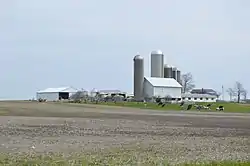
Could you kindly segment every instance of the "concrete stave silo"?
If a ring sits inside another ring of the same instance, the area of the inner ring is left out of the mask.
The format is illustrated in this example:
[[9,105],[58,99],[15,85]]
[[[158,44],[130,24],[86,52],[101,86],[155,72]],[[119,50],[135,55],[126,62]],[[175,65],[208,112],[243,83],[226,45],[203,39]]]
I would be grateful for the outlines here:
[[177,70],[177,78],[176,79],[179,84],[182,84],[181,79],[181,72],[178,68]]
[[159,51],[152,51],[151,54],[151,77],[157,77],[164,78],[164,56],[162,51],[158,50]]
[[166,64],[164,66],[164,78],[172,78],[172,67]]
[[172,69],[172,79],[173,77],[176,81],[177,79],[177,68],[173,66]]
[[143,100],[143,91],[144,75],[144,58],[138,54],[134,57],[133,61],[134,59],[134,97],[136,101],[140,101]]

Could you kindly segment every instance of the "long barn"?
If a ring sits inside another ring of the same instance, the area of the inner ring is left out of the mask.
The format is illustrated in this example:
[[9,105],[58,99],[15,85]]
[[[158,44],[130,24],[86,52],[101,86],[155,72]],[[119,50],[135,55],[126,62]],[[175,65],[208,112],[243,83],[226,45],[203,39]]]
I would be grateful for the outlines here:
[[69,99],[71,95],[75,94],[77,91],[78,90],[72,87],[61,87],[59,88],[48,88],[43,90],[37,91],[37,100],[40,99],[46,99],[48,101],[56,101],[62,99]]

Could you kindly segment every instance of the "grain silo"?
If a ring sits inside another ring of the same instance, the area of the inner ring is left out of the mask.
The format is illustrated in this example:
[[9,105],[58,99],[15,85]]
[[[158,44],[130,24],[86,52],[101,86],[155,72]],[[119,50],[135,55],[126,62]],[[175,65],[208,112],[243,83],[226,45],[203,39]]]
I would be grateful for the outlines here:
[[163,51],[157,50],[159,51],[152,51],[151,54],[151,77],[159,77],[163,78],[164,76],[164,56],[162,52]]
[[172,67],[166,64],[164,66],[164,78],[172,78]]
[[181,72],[178,68],[177,71],[177,82],[180,84],[182,84],[181,79]]
[[138,55],[136,55],[133,60],[134,60],[134,97],[136,101],[140,101],[143,100],[143,91],[144,75],[144,60],[142,56]]
[[172,67],[172,79],[173,77],[176,81],[177,79],[177,68],[176,67]]

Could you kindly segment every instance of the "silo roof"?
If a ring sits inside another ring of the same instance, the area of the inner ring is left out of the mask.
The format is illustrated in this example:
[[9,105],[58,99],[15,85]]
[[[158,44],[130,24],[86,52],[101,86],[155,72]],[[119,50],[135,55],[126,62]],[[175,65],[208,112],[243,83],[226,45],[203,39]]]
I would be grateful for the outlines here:
[[134,60],[137,59],[142,59],[144,58],[140,55],[136,55],[134,58]]
[[172,66],[167,64],[165,64],[164,67],[167,68],[172,68]]
[[162,54],[164,53],[160,50],[155,50],[157,51],[152,51],[151,54]]

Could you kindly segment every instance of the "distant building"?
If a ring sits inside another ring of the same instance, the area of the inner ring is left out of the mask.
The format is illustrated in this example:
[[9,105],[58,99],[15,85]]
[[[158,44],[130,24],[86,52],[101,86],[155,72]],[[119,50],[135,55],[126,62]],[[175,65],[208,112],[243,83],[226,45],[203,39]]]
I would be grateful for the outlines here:
[[206,89],[200,88],[202,89],[192,89],[190,93],[193,94],[206,94],[211,95],[218,96],[218,94],[215,90],[211,89]]
[[155,97],[159,97],[164,98],[168,96],[172,98],[172,100],[177,100],[175,99],[181,100],[181,91],[182,87],[175,79],[171,78],[150,77],[149,77],[144,77],[144,85],[143,89],[144,97],[149,98]]
[[70,87],[61,87],[59,88],[49,88],[42,90],[37,91],[37,100],[40,99],[46,99],[48,101],[56,101],[62,99],[69,99],[71,95],[75,94],[76,92],[77,94],[77,89]]
[[99,90],[99,94],[103,95],[107,95],[114,96],[118,95],[126,97],[126,92],[123,92],[119,90]]
[[186,101],[199,102],[216,102],[218,99],[216,95],[204,94],[197,94],[185,93],[187,94],[182,94],[182,101]]

